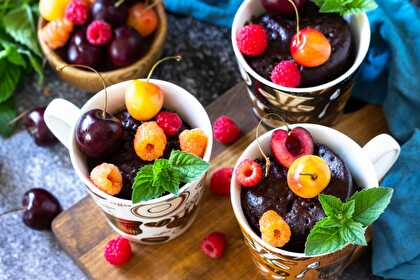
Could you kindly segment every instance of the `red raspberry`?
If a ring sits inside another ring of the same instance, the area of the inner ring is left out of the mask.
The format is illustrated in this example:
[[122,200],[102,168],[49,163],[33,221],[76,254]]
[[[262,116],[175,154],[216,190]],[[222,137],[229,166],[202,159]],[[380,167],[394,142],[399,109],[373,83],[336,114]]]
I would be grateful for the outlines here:
[[236,174],[237,180],[243,187],[252,187],[258,184],[261,179],[262,179],[263,171],[261,165],[256,162],[252,160],[246,159],[240,163],[236,170]]
[[224,234],[219,232],[212,232],[203,239],[201,243],[201,250],[208,256],[212,258],[218,258],[222,255],[226,245],[226,239]]
[[234,142],[239,138],[240,134],[240,130],[234,121],[228,117],[223,115],[216,119],[213,125],[213,131],[215,139],[219,142],[225,145],[226,145],[230,144]]
[[104,21],[100,20],[96,20],[92,22],[88,25],[87,32],[87,40],[93,45],[103,45],[105,44],[111,39],[112,35],[112,29],[110,25]]
[[182,119],[176,113],[172,112],[161,112],[157,115],[156,120],[157,124],[162,128],[167,136],[174,136],[178,134],[178,132],[182,125]]
[[117,238],[109,240],[105,248],[104,252],[104,256],[106,260],[110,263],[114,265],[121,265],[128,262],[132,256],[132,252],[131,247],[129,241],[121,236],[118,236]]
[[221,168],[217,170],[213,173],[211,178],[210,181],[210,190],[214,193],[220,195],[228,195],[230,192],[230,183],[233,171],[233,168],[227,167],[223,168]]
[[74,0],[67,5],[65,12],[65,18],[70,21],[76,25],[82,25],[87,21],[89,14],[89,7],[84,1],[78,0]]
[[250,24],[241,28],[237,34],[236,38],[238,47],[241,53],[250,56],[255,56],[259,55],[263,53],[267,47],[268,41],[266,32],[263,26],[258,24]]
[[297,87],[300,85],[301,79],[301,74],[296,64],[293,60],[286,60],[279,62],[274,68],[271,74],[271,80],[275,83],[282,86],[289,87]]

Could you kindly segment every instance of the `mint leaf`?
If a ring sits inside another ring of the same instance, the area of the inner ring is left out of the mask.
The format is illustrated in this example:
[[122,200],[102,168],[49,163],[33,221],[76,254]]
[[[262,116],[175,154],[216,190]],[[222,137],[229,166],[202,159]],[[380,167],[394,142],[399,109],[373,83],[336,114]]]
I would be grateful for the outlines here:
[[379,188],[374,188],[364,189],[361,191],[353,194],[350,199],[355,201],[355,210],[353,214],[353,219],[358,222],[366,226],[371,224],[378,219],[378,218],[384,211],[390,202],[393,193],[393,189],[389,188],[377,187]]
[[355,208],[355,205],[354,201],[349,201],[345,203],[344,203],[338,198],[334,196],[330,195],[328,195],[320,194],[319,199],[319,200],[324,211],[327,216],[333,217],[339,220],[347,219],[351,219],[352,216]]
[[360,223],[352,221],[350,221],[346,223],[340,229],[340,236],[345,242],[357,245],[366,246],[367,244],[365,237],[365,232],[366,228]]
[[16,112],[14,100],[12,98],[0,104],[0,135],[7,137],[11,135],[14,129],[14,125],[9,125],[10,121],[14,119],[16,116]]
[[153,187],[157,188],[161,188],[171,193],[177,194],[179,191],[179,186],[181,182],[181,174],[178,170],[173,168],[170,164],[168,160],[164,159],[159,159],[154,162],[153,169]]
[[3,18],[3,25],[6,32],[16,41],[28,47],[32,51],[36,54],[41,57],[41,52],[37,42],[35,22],[32,12],[31,7],[26,4],[21,6],[8,12]]
[[38,86],[41,86],[43,84],[44,80],[44,75],[43,71],[42,62],[40,58],[32,53],[31,51],[21,49],[20,52],[25,55],[26,55],[29,60],[30,64],[31,65],[33,70],[38,74],[38,78],[37,82]]
[[320,8],[320,12],[325,13],[338,13],[343,16],[344,15],[351,15],[369,11],[377,8],[377,3],[373,0],[311,0]]
[[327,217],[317,222],[310,232],[307,238],[305,245],[305,249],[304,253],[308,256],[312,256],[321,254],[330,253],[334,252],[341,249],[348,244],[346,241],[340,237],[341,225],[336,223],[331,219]]
[[2,59],[6,59],[13,64],[24,67],[26,67],[26,63],[24,59],[20,53],[18,51],[17,47],[14,45],[8,45],[1,51],[0,52],[0,60]]
[[21,71],[20,68],[13,65],[9,62],[5,60],[0,60],[0,78],[1,76],[0,85],[0,103],[1,103],[10,98],[18,84],[20,80],[21,75]]
[[153,170],[153,165],[147,165],[141,168],[140,168],[134,180],[132,188],[133,188],[132,195],[132,202],[135,203],[147,200],[152,199],[159,196],[164,193],[164,190],[153,186],[154,177]]
[[328,13],[341,12],[343,9],[343,5],[342,7],[340,3],[341,1],[339,0],[325,0],[320,7],[320,10],[318,10],[322,13]]
[[198,179],[208,170],[209,166],[207,162],[196,156],[192,154],[179,151],[175,150],[170,153],[169,162],[173,168],[179,171],[182,176],[182,181],[188,183],[194,181]]

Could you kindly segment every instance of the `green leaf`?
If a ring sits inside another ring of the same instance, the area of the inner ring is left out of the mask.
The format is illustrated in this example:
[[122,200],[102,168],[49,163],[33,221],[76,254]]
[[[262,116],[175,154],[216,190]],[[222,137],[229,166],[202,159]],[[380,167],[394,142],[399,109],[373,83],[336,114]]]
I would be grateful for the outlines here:
[[156,188],[153,185],[154,178],[153,169],[153,165],[145,165],[138,171],[133,183],[132,202],[135,203],[147,200],[152,199],[161,195],[164,191],[164,190]]
[[176,194],[179,192],[179,186],[181,182],[181,173],[176,169],[172,168],[168,160],[164,159],[159,159],[154,162],[153,169],[153,187],[163,189],[171,193]]
[[360,223],[352,221],[348,221],[344,226],[340,228],[340,236],[345,242],[357,245],[366,246],[367,244],[365,237],[365,232],[366,228]]
[[345,203],[341,202],[341,200],[335,196],[329,195],[320,194],[319,199],[319,200],[324,211],[327,216],[333,217],[339,220],[350,219],[351,219],[352,216],[355,208],[355,204],[354,201],[349,201]]
[[7,45],[0,53],[0,59],[6,59],[13,64],[19,66],[26,67],[26,63],[23,57],[19,52],[17,47],[14,45]]
[[28,47],[32,51],[36,54],[41,57],[41,52],[38,45],[36,34],[35,21],[32,12],[31,7],[27,4],[23,4],[23,5],[12,10],[7,13],[3,18],[3,24],[6,32],[16,41]]
[[173,168],[179,171],[182,176],[182,181],[188,183],[196,180],[200,178],[209,168],[209,164],[200,158],[192,154],[174,150],[171,154],[169,158],[169,162]]
[[14,125],[9,125],[10,121],[14,119],[16,116],[16,110],[14,101],[12,98],[0,104],[0,134],[5,137],[7,137],[11,135],[14,129]]
[[5,60],[1,60],[0,63],[0,103],[1,103],[10,98],[17,86],[20,80],[21,75],[21,71],[20,68],[16,66]]
[[37,82],[38,86],[41,86],[43,84],[44,80],[44,75],[43,71],[42,62],[40,58],[35,55],[31,52],[27,50],[20,50],[21,53],[27,56],[32,67],[38,75],[38,79]]
[[369,11],[377,8],[377,3],[373,0],[311,0],[320,8],[320,12],[327,13],[338,13],[341,15],[351,15]]
[[378,218],[384,211],[390,202],[393,194],[393,189],[389,188],[377,187],[379,188],[369,188],[353,194],[350,199],[355,201],[355,210],[353,214],[353,219],[358,222],[366,226],[371,224],[378,219]]
[[320,12],[325,13],[329,13],[340,12],[342,11],[344,7],[342,6],[341,5],[340,0],[325,0],[320,8]]
[[334,226],[334,222],[327,218],[325,218],[318,222],[317,222],[310,232],[307,238],[305,245],[305,253],[307,256],[311,256],[328,253],[331,253],[341,249],[348,244],[340,235],[341,227],[340,225]]

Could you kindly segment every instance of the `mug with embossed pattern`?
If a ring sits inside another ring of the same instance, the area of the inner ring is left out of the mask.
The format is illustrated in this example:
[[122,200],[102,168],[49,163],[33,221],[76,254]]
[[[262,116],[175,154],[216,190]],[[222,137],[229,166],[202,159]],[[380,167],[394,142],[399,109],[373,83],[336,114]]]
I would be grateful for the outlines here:
[[[291,280],[295,279],[316,280],[322,279],[327,280],[340,279],[340,273],[360,254],[364,247],[350,245],[334,253],[315,256],[307,256],[303,253],[293,252],[274,247],[265,241],[255,233],[248,222],[242,209],[241,194],[241,188],[237,181],[235,172],[233,172],[230,191],[231,195],[231,201],[235,216],[239,224],[246,244],[249,248],[253,259],[261,273],[269,279],[276,279]],[[393,165],[399,156],[400,146],[392,137],[386,134],[382,134],[375,137],[362,147],[346,135],[332,128],[315,124],[296,124],[289,127],[301,126],[308,130],[317,143],[326,145],[330,148],[345,162],[351,173],[353,179],[360,188],[378,187],[378,183]],[[273,129],[259,137],[259,141],[255,140],[247,147],[237,161],[236,166],[245,159],[253,159],[262,158],[258,143],[267,154],[271,149],[271,138]]]
[[[278,85],[264,78],[251,68],[239,50],[236,41],[236,35],[241,28],[253,17],[263,14],[265,10],[259,0],[245,0],[241,5],[236,14],[233,23],[231,33],[232,46],[236,57],[241,75],[247,86],[247,91],[252,103],[254,113],[260,118],[268,113],[275,113],[281,116],[284,121],[288,123],[308,122],[331,126],[336,122],[338,118],[343,112],[345,106],[350,96],[356,73],[367,53],[370,41],[370,28],[368,19],[365,13],[358,14],[347,18],[345,18],[349,23],[354,38],[355,58],[353,65],[342,75],[331,81],[317,86],[302,88],[289,88]],[[271,119],[272,120],[263,119],[264,124],[270,127],[275,128],[284,123]]]
[[[89,170],[84,155],[79,151],[75,139],[75,125],[83,113],[92,109],[104,108],[105,92],[102,90],[85,103],[81,109],[63,99],[55,99],[48,106],[44,115],[46,124],[53,133],[66,147],[69,151],[72,164],[78,176],[87,187],[88,192],[105,215],[110,226],[119,234],[139,243],[152,244],[166,242],[177,237],[187,230],[195,218],[200,201],[204,192],[204,185],[205,175],[195,181],[181,187],[178,195],[168,194],[161,197],[134,204],[129,200],[117,198],[106,193],[95,187],[89,178]],[[208,115],[203,107],[195,97],[181,87],[165,81],[151,79],[150,81],[160,87],[165,94],[164,107],[177,112],[181,117],[193,127],[200,128],[204,130],[208,137],[207,147],[203,158],[207,163],[210,159],[213,141],[211,123]],[[127,81],[115,84],[107,88],[108,94],[108,112],[117,113],[125,107],[125,90],[131,81]]]

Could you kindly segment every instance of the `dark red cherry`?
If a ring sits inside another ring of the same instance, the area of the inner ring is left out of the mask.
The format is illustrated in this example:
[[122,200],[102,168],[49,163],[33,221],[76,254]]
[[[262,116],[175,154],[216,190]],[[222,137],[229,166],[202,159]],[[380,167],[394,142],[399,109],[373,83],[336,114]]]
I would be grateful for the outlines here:
[[109,23],[115,27],[125,24],[127,20],[128,16],[128,6],[124,3],[118,6],[114,5],[118,2],[117,1],[111,0],[96,0],[94,4],[92,5],[91,10],[92,15],[94,20],[103,20]]
[[[262,5],[263,5],[267,12],[271,14],[292,15],[295,13],[294,9],[291,3],[287,0],[261,0]],[[295,4],[298,10],[302,8],[306,1],[307,0],[292,0]]]
[[94,67],[98,66],[102,64],[105,52],[103,48],[92,46],[87,40],[84,33],[80,31],[74,34],[69,44],[67,51],[67,61],[72,64],[80,64],[89,66]]
[[108,114],[107,113],[104,117],[103,110],[97,109],[93,109],[83,114],[76,125],[76,141],[80,150],[88,156],[94,158],[99,158],[111,153],[120,145],[123,134],[123,128],[120,120]]
[[48,128],[45,123],[44,118],[45,107],[39,107],[30,111],[25,115],[25,119],[24,123],[26,128],[30,134],[33,138],[36,144],[42,146],[47,146],[56,143],[57,139],[55,137]]
[[114,35],[115,35],[108,48],[108,54],[110,57],[113,64],[119,66],[125,66],[130,64],[134,62],[141,56],[144,51],[144,43],[142,38],[137,31],[132,28],[128,27],[120,27],[114,30]]
[[22,205],[24,209],[23,216],[23,222],[29,227],[33,229],[39,230],[50,229],[53,219],[62,211],[62,207],[56,197],[46,190],[39,188],[34,188],[27,191],[23,196]]

